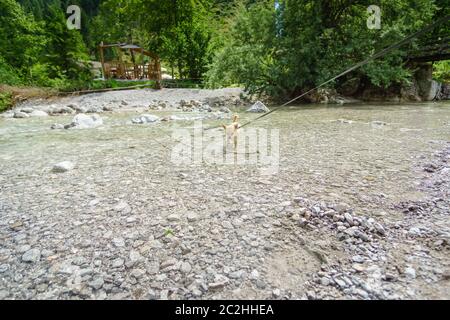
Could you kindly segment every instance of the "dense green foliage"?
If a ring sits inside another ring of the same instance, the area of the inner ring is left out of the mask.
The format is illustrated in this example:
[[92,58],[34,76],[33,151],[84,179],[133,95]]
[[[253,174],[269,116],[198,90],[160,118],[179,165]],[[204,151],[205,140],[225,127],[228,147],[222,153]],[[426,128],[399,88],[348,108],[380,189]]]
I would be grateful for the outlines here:
[[0,112],[2,112],[6,110],[12,106],[13,102],[12,94],[9,92],[0,92]]
[[[210,86],[224,86],[236,83],[245,85],[252,92],[266,93],[277,96],[292,96],[309,89],[338,74],[347,68],[430,23],[435,17],[440,15],[439,8],[434,0],[388,0],[378,1],[382,10],[382,28],[370,30],[366,24],[368,16],[367,7],[374,1],[326,0],[290,0],[278,1],[280,5],[276,10],[273,1],[266,0],[249,7],[239,6],[232,20],[226,44],[216,55],[213,63],[207,74],[207,79]],[[351,75],[360,79],[360,83],[369,82],[378,86],[386,87],[394,83],[403,83],[410,79],[411,71],[404,63],[408,49],[417,46],[422,40],[417,38],[413,43],[392,52],[383,58],[369,64]],[[350,78],[344,78],[334,85],[339,85]]]
[[157,54],[171,67],[176,68],[181,78],[200,78],[206,70],[211,51],[209,47],[212,34],[211,19],[211,2],[202,0],[173,0],[169,1],[149,0],[107,0],[102,3],[99,16],[94,19],[94,23],[96,31],[93,37],[98,41],[119,42],[133,42],[138,43],[149,50]]
[[[449,12],[450,0],[379,0],[375,2],[382,8],[382,29],[373,31],[367,28],[367,8],[373,1],[363,0],[111,0],[0,0],[0,83],[12,85],[33,85],[69,90],[113,86],[113,82],[93,82],[86,61],[99,59],[97,46],[100,42],[111,43],[125,42],[136,44],[159,55],[165,68],[179,79],[203,79],[208,87],[243,85],[252,92],[281,97],[293,96],[317,85],[379,50],[403,38]],[[427,35],[329,85],[339,88],[351,81],[360,85],[369,84],[385,87],[409,81],[414,68],[405,64],[407,52],[435,39],[449,37],[448,23]],[[82,8],[81,30],[68,30],[66,8],[74,3]],[[442,81],[449,81],[449,65],[446,61],[435,64],[435,76]],[[114,50],[107,50],[107,59],[115,56]]]
[[[27,13],[18,2],[11,0],[0,0],[0,51],[0,70],[4,71],[1,76],[1,83],[13,85],[22,84],[53,87],[63,89],[71,86],[73,82],[84,82],[90,79],[90,73],[84,64],[88,59],[87,51],[80,33],[75,30],[69,30],[66,26],[66,17],[57,0],[44,6],[37,6],[39,13],[35,16],[33,12]],[[40,21],[36,17],[41,17]]]
[[443,82],[450,83],[450,61],[448,60],[446,61],[442,61],[434,64],[434,76],[437,81]]

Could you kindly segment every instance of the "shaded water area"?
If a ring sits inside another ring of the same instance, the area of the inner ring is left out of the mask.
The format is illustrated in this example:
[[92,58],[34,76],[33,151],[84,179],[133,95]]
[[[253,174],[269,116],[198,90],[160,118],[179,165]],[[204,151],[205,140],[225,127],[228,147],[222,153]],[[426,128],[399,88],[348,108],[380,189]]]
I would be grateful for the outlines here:
[[[0,120],[0,264],[4,269],[0,282],[1,298],[128,298],[137,299],[160,298],[287,298],[291,299],[310,298],[450,298],[448,277],[450,270],[448,245],[438,249],[429,245],[449,236],[448,202],[438,205],[441,211],[423,221],[408,220],[398,206],[403,203],[429,202],[435,195],[421,185],[428,178],[422,167],[432,160],[435,153],[445,149],[450,141],[450,102],[400,105],[378,104],[335,106],[291,106],[251,124],[255,128],[279,129],[280,147],[279,172],[269,176],[261,175],[257,165],[213,165],[208,163],[179,166],[172,165],[170,152],[175,143],[171,136],[174,128],[193,128],[193,122],[164,122],[152,125],[133,125],[130,121],[136,113],[102,113],[104,127],[84,130],[49,130],[53,122],[70,123],[72,116]],[[370,236],[370,241],[340,237],[339,227],[350,227],[341,218],[325,220],[328,211],[340,212],[335,205],[343,202],[353,216],[376,220],[386,228],[386,237]],[[63,161],[73,161],[76,169],[62,174],[51,173],[52,165]],[[41,255],[38,262],[31,264],[21,261],[23,253],[37,247]],[[417,225],[429,229],[428,237],[411,237],[408,232]],[[354,256],[363,256],[364,271],[353,270]],[[239,111],[241,124],[257,116]],[[205,121],[204,126],[217,126],[224,121]],[[174,114],[166,111],[149,113],[160,115]],[[411,252],[420,252],[417,258],[410,258]],[[395,281],[385,280],[394,273]],[[416,270],[413,278],[407,268]]]

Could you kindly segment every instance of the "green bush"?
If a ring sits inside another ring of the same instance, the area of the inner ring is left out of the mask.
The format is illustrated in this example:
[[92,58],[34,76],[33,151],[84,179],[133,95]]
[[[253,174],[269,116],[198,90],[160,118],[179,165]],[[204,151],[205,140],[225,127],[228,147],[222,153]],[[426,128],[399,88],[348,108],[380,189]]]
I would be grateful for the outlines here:
[[8,92],[0,92],[0,112],[2,112],[10,108],[13,104],[13,100],[12,93]]
[[[381,30],[370,30],[367,26],[368,15],[367,11],[368,1],[308,0],[280,0],[278,8],[274,7],[273,0],[262,0],[248,6],[240,5],[231,21],[224,47],[217,51],[212,64],[206,75],[206,84],[211,87],[226,86],[233,84],[243,85],[253,93],[261,93],[281,98],[294,97],[324,82],[386,47],[399,41],[415,31],[419,30],[432,21],[437,9],[433,0],[384,0],[378,1],[383,13]],[[411,73],[405,64],[404,59],[411,47],[418,45],[420,40],[414,39],[410,45],[405,45],[353,72],[351,76],[362,81],[366,79],[376,86],[385,87],[410,81]],[[338,88],[342,79],[328,85]]]
[[441,61],[434,64],[434,71],[433,76],[437,81],[446,83],[450,83],[450,60],[445,60],[447,61]]
[[18,75],[16,70],[8,64],[6,63],[4,59],[0,56],[0,84],[14,85],[18,85],[22,83],[22,80]]

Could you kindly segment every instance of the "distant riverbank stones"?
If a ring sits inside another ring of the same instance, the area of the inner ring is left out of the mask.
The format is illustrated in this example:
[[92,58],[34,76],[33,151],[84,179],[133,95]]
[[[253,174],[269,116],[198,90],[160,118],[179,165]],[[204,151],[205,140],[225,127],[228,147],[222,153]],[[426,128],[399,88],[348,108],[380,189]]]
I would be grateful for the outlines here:
[[131,120],[133,124],[145,124],[156,123],[160,121],[161,119],[157,116],[149,114],[144,114],[134,118]]
[[82,114],[77,114],[73,119],[71,123],[66,125],[59,124],[55,124],[51,126],[52,131],[53,130],[64,129],[91,129],[99,127],[103,125],[103,120],[99,115],[95,114],[90,115]]
[[270,112],[270,109],[260,101],[258,101],[250,107],[247,111],[247,112],[254,113],[263,113]]

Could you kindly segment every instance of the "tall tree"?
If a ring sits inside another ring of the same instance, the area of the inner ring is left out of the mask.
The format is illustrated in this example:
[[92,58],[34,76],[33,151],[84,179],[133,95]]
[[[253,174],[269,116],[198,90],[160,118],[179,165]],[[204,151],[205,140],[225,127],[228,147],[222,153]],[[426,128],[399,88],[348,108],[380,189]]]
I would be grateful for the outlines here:
[[[366,8],[373,3],[368,0],[278,0],[280,6],[276,9],[273,0],[265,0],[251,6],[241,6],[234,19],[227,43],[223,49],[218,52],[211,68],[208,73],[208,82],[211,86],[235,83],[246,85],[251,91],[283,96],[294,96],[317,85],[389,45],[394,43],[431,22],[437,11],[434,0],[380,0],[379,5],[382,10],[382,30],[368,29],[367,22],[369,15]],[[368,65],[351,75],[379,86],[387,86],[408,81],[412,72],[405,66],[404,59],[410,47],[418,44],[421,40],[416,38],[410,46],[403,47]]]
[[45,19],[45,32],[48,42],[45,48],[43,61],[50,66],[50,77],[57,77],[62,75],[70,79],[78,79],[84,71],[82,62],[87,60],[86,48],[80,34],[77,30],[69,30],[66,25],[66,18],[64,12],[56,5],[52,5],[46,8],[44,15]]
[[28,67],[36,62],[39,57],[39,53],[45,42],[40,26],[36,22],[33,15],[25,13],[22,7],[15,0],[0,0],[0,54],[6,63],[15,68],[21,73],[26,72]]

